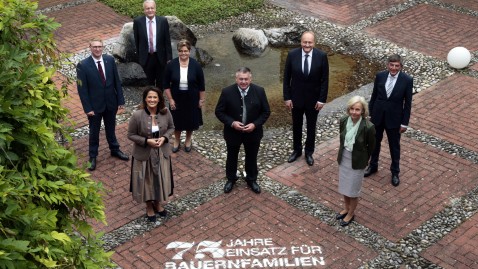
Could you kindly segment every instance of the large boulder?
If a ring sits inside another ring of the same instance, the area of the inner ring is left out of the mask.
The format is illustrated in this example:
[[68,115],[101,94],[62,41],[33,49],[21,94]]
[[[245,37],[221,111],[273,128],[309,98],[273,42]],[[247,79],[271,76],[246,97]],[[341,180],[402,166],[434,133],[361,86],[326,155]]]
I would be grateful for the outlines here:
[[264,29],[263,31],[268,40],[270,45],[274,47],[292,46],[299,45],[302,33],[307,30],[303,25],[294,25],[290,26],[281,28],[274,28]]
[[[179,19],[175,16],[166,16],[169,26],[170,30],[170,34],[171,40],[175,40],[178,41],[182,39],[186,39],[190,42],[192,46],[196,46],[197,39],[192,31]],[[174,51],[176,47],[173,47]]]
[[254,29],[246,28],[238,28],[233,35],[232,39],[235,46],[239,53],[248,55],[253,56],[260,56],[265,50],[268,44],[268,40],[263,31]]
[[138,56],[136,53],[134,38],[133,31],[133,22],[129,22],[124,24],[120,33],[118,40],[114,46],[112,52],[113,56],[123,63],[132,62],[138,62]]
[[148,81],[146,76],[142,68],[138,63],[133,62],[129,62],[127,63],[120,63],[116,66],[118,66],[118,72],[123,86],[146,86],[148,85]]

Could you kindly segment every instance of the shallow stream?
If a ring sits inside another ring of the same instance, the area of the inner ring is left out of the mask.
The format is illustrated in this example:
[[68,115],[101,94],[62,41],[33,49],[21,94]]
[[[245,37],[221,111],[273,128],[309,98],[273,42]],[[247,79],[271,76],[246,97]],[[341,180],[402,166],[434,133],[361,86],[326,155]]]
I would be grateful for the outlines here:
[[[246,66],[252,70],[252,82],[265,88],[272,113],[265,126],[277,127],[291,124],[291,117],[284,105],[282,94],[282,83],[283,69],[288,51],[292,48],[274,48],[268,47],[260,58],[241,55],[237,52],[232,40],[233,33],[211,35],[199,40],[196,46],[205,50],[214,58],[213,62],[204,68],[206,83],[206,104],[203,110],[204,129],[219,129],[223,127],[214,114],[214,110],[222,88],[235,83],[234,74],[239,67]],[[371,82],[374,72],[373,65],[358,57],[331,53],[329,48],[320,48],[328,53],[329,65],[329,83],[328,102],[352,91],[364,84]]]

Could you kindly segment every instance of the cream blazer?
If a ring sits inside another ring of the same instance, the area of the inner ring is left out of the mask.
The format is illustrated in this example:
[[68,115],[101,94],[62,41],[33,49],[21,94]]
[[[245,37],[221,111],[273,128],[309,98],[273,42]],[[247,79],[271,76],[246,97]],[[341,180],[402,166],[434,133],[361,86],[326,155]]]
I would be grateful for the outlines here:
[[[129,122],[127,138],[134,142],[132,154],[135,160],[144,161],[149,159],[152,149],[146,142],[148,138],[153,138],[152,131],[152,117],[147,109],[142,109],[134,112]],[[159,136],[167,138],[165,142],[160,148],[160,150],[165,157],[168,158],[172,152],[169,140],[174,131],[175,127],[173,122],[172,115],[168,109],[165,115],[158,114],[154,116],[159,128]]]

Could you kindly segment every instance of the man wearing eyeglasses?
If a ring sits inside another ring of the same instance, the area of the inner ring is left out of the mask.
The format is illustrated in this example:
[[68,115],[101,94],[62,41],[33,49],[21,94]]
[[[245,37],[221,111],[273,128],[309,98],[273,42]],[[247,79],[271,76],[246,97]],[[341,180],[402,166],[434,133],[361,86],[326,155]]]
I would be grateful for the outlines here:
[[122,160],[127,160],[130,158],[121,151],[115,133],[116,116],[118,109],[123,109],[125,102],[121,84],[114,58],[109,55],[103,54],[103,42],[99,39],[92,39],[89,46],[91,52],[90,56],[78,63],[77,68],[77,88],[84,111],[88,118],[89,122],[89,158],[90,165],[88,169],[91,171],[96,169],[96,159],[98,154],[99,142],[99,136],[102,120],[104,121],[106,137],[108,142],[111,155]]

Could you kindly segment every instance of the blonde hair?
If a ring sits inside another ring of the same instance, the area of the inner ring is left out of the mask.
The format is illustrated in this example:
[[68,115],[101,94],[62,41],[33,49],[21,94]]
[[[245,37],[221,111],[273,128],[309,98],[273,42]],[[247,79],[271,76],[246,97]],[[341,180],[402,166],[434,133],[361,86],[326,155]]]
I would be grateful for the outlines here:
[[361,104],[363,109],[362,113],[362,117],[366,117],[369,115],[368,104],[363,96],[354,96],[348,100],[347,105],[346,111],[349,116],[349,111],[352,106],[357,103],[359,103]]

